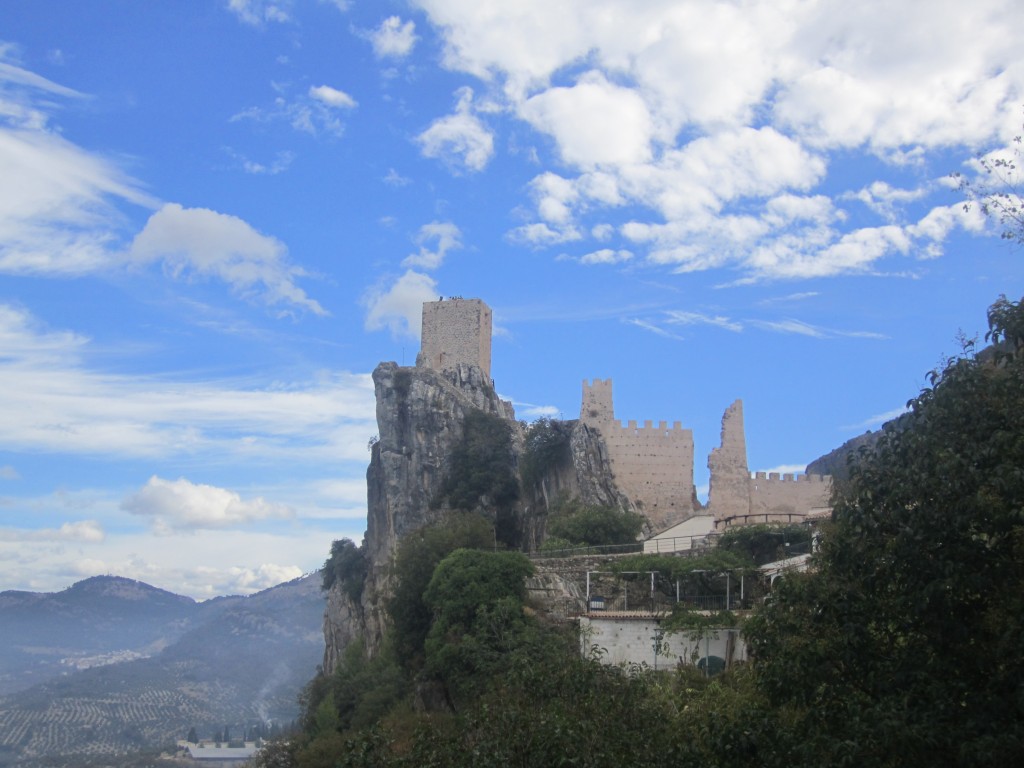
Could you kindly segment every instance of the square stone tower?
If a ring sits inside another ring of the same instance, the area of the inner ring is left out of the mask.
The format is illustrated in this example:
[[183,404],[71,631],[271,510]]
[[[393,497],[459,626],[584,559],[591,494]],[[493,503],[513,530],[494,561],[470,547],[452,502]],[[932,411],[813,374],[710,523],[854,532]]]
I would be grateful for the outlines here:
[[478,366],[490,379],[492,322],[492,310],[480,299],[453,298],[446,300],[423,303],[421,349],[416,364],[440,371],[453,368],[460,364]]

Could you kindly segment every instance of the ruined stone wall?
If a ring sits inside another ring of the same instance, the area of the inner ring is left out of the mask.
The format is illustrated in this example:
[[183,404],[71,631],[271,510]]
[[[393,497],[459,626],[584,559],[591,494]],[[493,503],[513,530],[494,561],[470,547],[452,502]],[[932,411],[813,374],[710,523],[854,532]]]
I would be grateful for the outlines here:
[[693,482],[694,448],[692,432],[676,420],[670,428],[667,422],[661,420],[656,427],[652,421],[645,421],[643,427],[630,420],[625,426],[615,418],[612,399],[612,381],[598,379],[591,383],[584,381],[580,421],[600,432],[606,445],[615,482],[648,520],[653,531],[660,531],[692,515],[695,510],[695,491]]
[[748,470],[742,402],[738,399],[724,413],[722,422],[721,447],[712,450],[708,460],[710,475],[709,510],[714,516],[718,530],[735,525],[796,522],[811,511],[829,507],[832,486],[830,477],[818,475],[800,475],[758,472],[752,475]]
[[830,477],[819,475],[799,475],[758,472],[749,479],[750,497],[749,511],[751,515],[805,515],[812,510],[829,507],[832,486]]
[[460,364],[480,367],[486,377],[490,377],[491,357],[492,311],[481,299],[459,299],[423,303],[421,349],[416,365],[439,371],[452,370]]

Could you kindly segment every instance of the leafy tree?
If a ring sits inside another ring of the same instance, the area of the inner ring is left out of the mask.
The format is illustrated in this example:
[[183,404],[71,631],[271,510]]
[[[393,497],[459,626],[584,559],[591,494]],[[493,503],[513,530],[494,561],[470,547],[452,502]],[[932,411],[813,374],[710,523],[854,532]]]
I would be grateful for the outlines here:
[[463,424],[464,430],[463,439],[452,449],[448,473],[438,500],[446,500],[455,509],[472,510],[487,503],[494,507],[502,507],[515,501],[519,494],[518,482],[513,471],[514,461],[512,442],[512,425],[504,419],[480,410],[472,410],[467,413]]
[[806,525],[762,524],[729,528],[718,539],[719,550],[737,552],[747,556],[759,565],[799,554],[810,553],[811,531]]
[[930,375],[931,384],[914,399],[898,428],[887,428],[874,448],[856,457],[848,487],[835,503],[833,528],[823,539],[815,573],[781,579],[770,604],[747,624],[759,688],[784,719],[794,764],[923,765],[1008,765],[1024,754],[1024,550],[1024,355],[1019,344],[1024,308],[1003,298],[989,311],[989,341],[1011,341],[996,360],[961,356]]
[[571,425],[565,422],[542,417],[525,427],[523,454],[520,465],[524,486],[531,488],[537,484],[548,470],[560,463],[571,460],[570,447]]
[[188,742],[193,743],[198,743],[198,736],[196,731],[194,727],[190,727],[186,738]]
[[502,668],[502,663],[509,653],[522,644],[527,622],[523,613],[523,601],[526,595],[525,580],[533,571],[531,563],[524,555],[514,552],[489,552],[460,549],[451,553],[438,565],[424,594],[424,598],[433,615],[433,621],[425,642],[427,670],[441,679],[447,686],[451,698],[462,699],[468,691],[476,689]]
[[340,584],[348,596],[355,602],[360,599],[367,572],[368,563],[364,546],[357,547],[350,539],[344,538],[332,543],[330,556],[324,565],[322,573],[322,587],[325,591],[330,589],[336,583]]
[[386,605],[392,624],[392,637],[396,656],[404,668],[415,672],[422,666],[424,643],[434,615],[424,599],[424,594],[438,564],[451,552],[460,548],[493,548],[495,535],[492,524],[476,513],[451,514],[440,524],[423,528],[405,537],[398,546],[393,567],[393,592]]
[[572,542],[575,546],[592,546],[621,544],[635,542],[642,529],[644,518],[637,514],[608,506],[590,505],[585,504],[578,499],[568,499],[562,498],[555,504],[547,524],[547,536]]

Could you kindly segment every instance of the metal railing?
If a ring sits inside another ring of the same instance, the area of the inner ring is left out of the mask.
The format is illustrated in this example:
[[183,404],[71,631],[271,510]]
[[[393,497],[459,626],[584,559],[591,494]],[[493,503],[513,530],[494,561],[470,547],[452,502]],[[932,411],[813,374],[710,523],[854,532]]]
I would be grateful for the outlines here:
[[537,559],[583,557],[590,555],[605,555],[630,554],[643,552],[643,541],[624,544],[591,546],[552,550],[540,550],[529,553],[529,557]]

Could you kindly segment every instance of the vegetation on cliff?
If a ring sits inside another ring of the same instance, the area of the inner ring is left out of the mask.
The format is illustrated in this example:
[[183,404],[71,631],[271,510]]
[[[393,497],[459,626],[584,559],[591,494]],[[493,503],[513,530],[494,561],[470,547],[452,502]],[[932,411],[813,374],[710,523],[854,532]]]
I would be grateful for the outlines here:
[[521,462],[521,473],[524,487],[533,488],[551,470],[561,464],[571,463],[570,443],[572,423],[546,418],[541,418],[529,424],[523,424],[524,438],[523,456]]
[[353,602],[358,601],[361,596],[367,572],[368,563],[364,547],[355,545],[350,539],[345,538],[332,542],[330,557],[325,561],[322,571],[322,587],[325,591],[331,589],[337,582],[345,593]]
[[588,505],[575,498],[561,497],[553,504],[547,520],[547,538],[542,548],[546,550],[605,545],[625,544],[635,542],[642,529],[645,520],[641,515],[605,505]]
[[433,501],[434,506],[446,504],[453,509],[468,511],[485,509],[495,516],[495,536],[508,546],[519,546],[514,506],[520,495],[512,436],[513,424],[498,416],[475,409],[467,413],[463,422],[463,437],[453,448],[449,459],[448,470],[437,497]]

